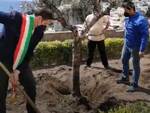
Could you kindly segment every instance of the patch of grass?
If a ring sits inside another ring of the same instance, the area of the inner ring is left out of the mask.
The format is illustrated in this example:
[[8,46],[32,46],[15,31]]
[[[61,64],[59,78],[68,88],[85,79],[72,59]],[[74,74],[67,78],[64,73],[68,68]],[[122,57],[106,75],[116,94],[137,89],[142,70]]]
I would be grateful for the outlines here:
[[[113,108],[106,113],[150,113],[150,106],[147,104],[143,102],[137,102],[135,103],[128,103],[130,104],[120,106],[116,108]],[[99,113],[105,113],[100,111],[99,111]]]

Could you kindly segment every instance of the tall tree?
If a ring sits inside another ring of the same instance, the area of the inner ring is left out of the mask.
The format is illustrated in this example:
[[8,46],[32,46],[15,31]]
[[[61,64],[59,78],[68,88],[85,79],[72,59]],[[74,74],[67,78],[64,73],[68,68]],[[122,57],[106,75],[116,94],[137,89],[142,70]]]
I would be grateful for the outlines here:
[[[81,95],[80,88],[80,71],[81,55],[81,38],[79,38],[76,34],[77,28],[72,25],[69,24],[65,19],[65,15],[63,15],[63,14],[56,6],[53,1],[54,0],[39,0],[41,6],[47,7],[48,8],[52,10],[57,16],[57,17],[61,22],[64,27],[70,30],[74,33],[73,50],[73,57],[72,61],[73,73],[72,72],[73,76],[73,95],[78,98],[81,103],[86,105],[89,109],[90,107],[86,98]],[[92,3],[92,5],[98,9],[100,14],[101,14],[100,17],[99,17],[88,26],[83,33],[86,33],[95,23],[103,14],[102,15],[101,7],[100,5],[102,0],[90,0]],[[111,1],[113,0],[111,0],[109,1],[111,5],[109,6],[112,7],[113,2]],[[89,0],[85,0],[87,1],[89,1]],[[83,1],[84,1],[84,0],[80,0]]]

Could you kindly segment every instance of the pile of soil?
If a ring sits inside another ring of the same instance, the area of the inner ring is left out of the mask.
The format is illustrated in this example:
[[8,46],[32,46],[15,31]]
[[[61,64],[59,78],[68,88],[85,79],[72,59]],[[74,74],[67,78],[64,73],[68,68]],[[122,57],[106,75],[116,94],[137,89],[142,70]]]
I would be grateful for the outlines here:
[[[150,70],[150,55],[146,55],[141,61],[141,68],[140,87],[138,91],[133,93],[130,93],[126,92],[128,85],[123,85],[125,84],[117,85],[116,81],[121,73],[122,64],[121,64],[120,60],[113,60],[109,61],[110,65],[111,65],[112,69],[108,70],[105,70],[101,64],[102,63],[93,63],[92,67],[90,68],[85,68],[85,65],[81,65],[80,76],[81,92],[83,96],[87,98],[91,107],[91,109],[86,109],[88,108],[84,105],[79,103],[78,99],[77,98],[72,96],[71,94],[72,86],[72,67],[64,65],[48,69],[43,69],[34,71],[34,73],[37,83],[37,105],[41,112],[42,113],[96,113],[96,110],[99,109],[103,111],[106,111],[113,107],[117,106],[121,103],[126,103],[131,102],[142,101],[146,102],[150,104],[150,76],[149,78]],[[25,104],[25,100],[19,91],[17,97],[15,101],[12,101],[10,94],[8,94],[7,103],[7,113],[26,113]]]

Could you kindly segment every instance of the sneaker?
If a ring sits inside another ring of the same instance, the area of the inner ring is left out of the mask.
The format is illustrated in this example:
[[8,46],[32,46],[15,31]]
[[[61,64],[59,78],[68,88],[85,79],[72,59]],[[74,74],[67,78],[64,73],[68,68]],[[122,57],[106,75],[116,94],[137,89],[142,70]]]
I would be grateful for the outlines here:
[[130,86],[129,87],[127,91],[128,92],[133,92],[137,91],[138,87],[136,87],[132,85]]
[[129,78],[127,77],[122,77],[116,81],[118,85],[119,84],[128,84],[129,82]]

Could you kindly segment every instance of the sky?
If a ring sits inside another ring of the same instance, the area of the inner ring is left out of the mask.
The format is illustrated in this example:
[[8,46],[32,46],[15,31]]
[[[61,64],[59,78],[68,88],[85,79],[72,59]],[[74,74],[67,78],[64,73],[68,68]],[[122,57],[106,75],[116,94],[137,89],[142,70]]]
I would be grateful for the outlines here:
[[31,0],[0,0],[3,1],[33,1]]
[[[34,1],[32,0],[0,0],[0,11],[9,11],[10,10],[10,6],[13,6],[13,8],[18,8],[19,6],[18,7],[19,3],[16,2],[23,1]],[[0,24],[0,33],[2,30],[2,24]],[[14,6],[18,5],[17,6],[17,7]],[[9,3],[9,1],[10,1],[10,2]]]

